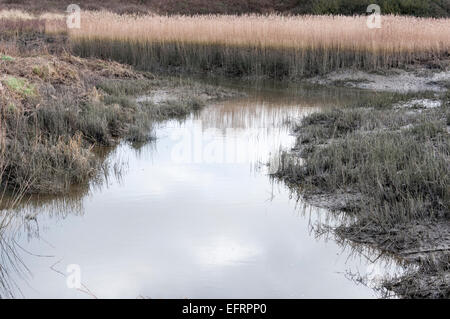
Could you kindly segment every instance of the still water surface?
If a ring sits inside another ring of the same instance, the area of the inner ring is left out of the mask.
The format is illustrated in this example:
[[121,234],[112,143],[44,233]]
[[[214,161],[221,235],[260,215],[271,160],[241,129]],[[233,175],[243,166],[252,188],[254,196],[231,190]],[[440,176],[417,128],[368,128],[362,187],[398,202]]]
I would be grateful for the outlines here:
[[[291,119],[298,119],[321,108],[342,104],[361,97],[362,92],[343,90],[283,90],[266,88],[261,90],[248,90],[247,97],[216,103],[183,121],[171,121],[159,125],[156,132],[159,139],[138,149],[122,143],[108,156],[111,163],[126,163],[119,178],[110,177],[104,186],[91,187],[88,193],[76,193],[68,197],[35,203],[25,210],[15,238],[17,245],[16,252],[21,261],[17,271],[10,270],[9,279],[15,283],[14,293],[16,297],[37,298],[126,298],[148,297],[153,298],[364,298],[377,296],[373,289],[357,284],[349,278],[348,273],[368,274],[370,278],[385,271],[384,261],[371,262],[367,257],[314,232],[314,227],[328,221],[330,213],[301,203],[282,183],[276,183],[269,178],[266,163],[282,149],[291,147],[295,140],[284,123]],[[68,288],[66,276],[79,267],[82,285],[80,290]]]

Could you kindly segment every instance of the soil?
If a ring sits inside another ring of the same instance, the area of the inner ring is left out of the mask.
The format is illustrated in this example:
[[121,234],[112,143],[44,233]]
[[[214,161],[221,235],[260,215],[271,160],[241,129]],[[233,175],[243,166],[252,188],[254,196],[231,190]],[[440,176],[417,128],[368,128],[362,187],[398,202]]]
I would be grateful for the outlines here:
[[419,92],[424,91],[441,92],[445,91],[450,82],[450,71],[437,69],[433,70],[422,68],[412,70],[400,69],[394,69],[378,73],[370,73],[362,71],[348,70],[333,72],[323,76],[313,77],[307,81],[315,84],[330,85],[335,85],[363,89],[367,89],[376,91],[405,93],[410,92]]

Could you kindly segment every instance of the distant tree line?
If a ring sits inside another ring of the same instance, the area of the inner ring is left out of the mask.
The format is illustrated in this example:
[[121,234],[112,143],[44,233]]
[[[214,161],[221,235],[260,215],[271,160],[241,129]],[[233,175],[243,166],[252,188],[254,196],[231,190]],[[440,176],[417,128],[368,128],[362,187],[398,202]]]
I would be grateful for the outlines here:
[[378,4],[383,14],[391,14],[408,15],[426,17],[450,17],[450,0],[137,0],[138,3],[157,10],[163,13],[175,14],[179,13],[184,14],[206,14],[210,13],[229,14],[264,13],[273,12],[303,14],[337,14],[346,15],[365,14],[368,6],[371,4]]
[[450,0],[297,0],[297,6],[291,10],[296,13],[327,14],[340,14],[345,15],[362,14],[366,12],[367,7],[371,4],[377,4],[380,6],[382,14],[394,14],[418,16],[431,17],[450,17]]
[[263,14],[270,13],[297,14],[326,14],[359,15],[365,13],[369,4],[379,4],[382,14],[394,14],[427,17],[450,17],[450,0],[130,0],[126,1],[114,0],[38,0],[0,0],[0,9],[19,9],[36,12],[65,10],[68,4],[77,2],[83,9],[92,10],[100,10],[104,9],[118,13],[145,14],[148,10],[162,14],[238,14],[259,13]]

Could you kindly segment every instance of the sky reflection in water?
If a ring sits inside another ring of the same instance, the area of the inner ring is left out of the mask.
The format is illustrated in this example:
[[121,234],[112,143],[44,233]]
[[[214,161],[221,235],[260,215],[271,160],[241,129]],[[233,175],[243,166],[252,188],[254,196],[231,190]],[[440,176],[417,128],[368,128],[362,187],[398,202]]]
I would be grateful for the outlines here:
[[[341,247],[334,241],[315,237],[310,227],[329,217],[325,211],[308,207],[291,199],[289,190],[282,184],[273,183],[267,175],[266,162],[278,153],[280,147],[289,148],[294,142],[288,127],[280,124],[289,119],[297,119],[320,108],[339,104],[358,97],[354,93],[312,92],[305,94],[290,94],[275,92],[252,93],[247,98],[219,103],[208,107],[199,114],[190,116],[185,122],[169,121],[156,130],[159,139],[137,151],[125,144],[119,146],[110,156],[110,160],[128,164],[120,180],[110,179],[104,187],[92,189],[89,195],[76,194],[63,200],[50,201],[40,208],[28,209],[27,229],[21,226],[17,238],[19,255],[31,274],[24,280],[13,274],[13,279],[24,297],[89,298],[87,294],[67,287],[65,277],[49,266],[65,274],[67,265],[78,264],[81,268],[82,283],[98,298],[135,298],[141,296],[153,298],[343,298],[376,297],[372,289],[356,284],[344,276],[348,271],[365,273],[381,271],[384,267],[380,259],[375,266],[364,257]],[[54,257],[37,257],[24,251],[35,254]]]

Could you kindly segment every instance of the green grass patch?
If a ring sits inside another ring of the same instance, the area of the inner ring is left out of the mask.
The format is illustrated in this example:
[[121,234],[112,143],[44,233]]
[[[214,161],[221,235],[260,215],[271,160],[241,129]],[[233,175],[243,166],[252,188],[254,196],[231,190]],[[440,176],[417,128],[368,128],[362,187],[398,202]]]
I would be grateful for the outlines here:
[[37,95],[37,93],[36,89],[34,85],[29,83],[26,79],[22,78],[12,77],[8,77],[4,82],[9,89],[15,92],[24,97],[33,97]]
[[8,55],[1,55],[0,58],[1,61],[11,62],[15,60],[14,58]]

